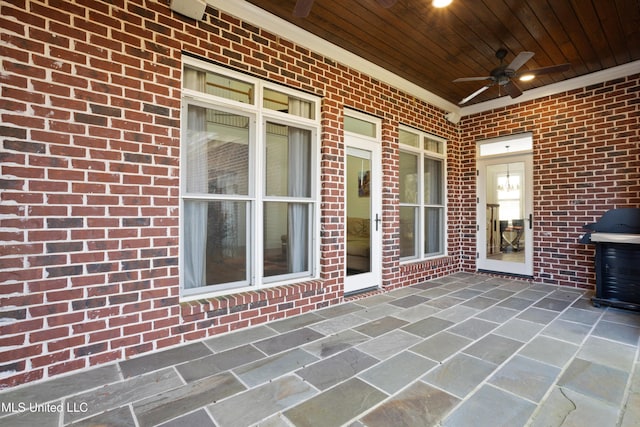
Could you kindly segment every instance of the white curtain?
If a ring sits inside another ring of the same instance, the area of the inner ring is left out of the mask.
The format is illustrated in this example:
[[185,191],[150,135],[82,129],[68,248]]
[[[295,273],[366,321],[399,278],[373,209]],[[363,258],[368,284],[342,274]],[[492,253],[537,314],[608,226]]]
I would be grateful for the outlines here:
[[[437,160],[425,159],[425,191],[426,189],[425,199],[426,203],[438,205],[442,203],[442,163]],[[441,248],[441,208],[427,208],[426,212],[427,216],[426,223],[426,246],[425,251],[427,254],[440,252]]]
[[[184,205],[184,242],[185,254],[184,258],[185,276],[184,288],[193,288],[206,285],[206,258],[208,203],[204,201],[187,200]],[[208,142],[206,124],[206,109],[201,107],[189,106],[187,116],[187,164],[182,166],[186,171],[187,193],[195,193],[206,194],[208,190],[207,146]],[[186,68],[184,79],[186,88],[205,92],[206,76],[204,72]]]
[[[310,150],[309,131],[289,127],[288,138],[288,192],[290,197],[308,197],[310,185]],[[307,268],[308,250],[308,222],[307,218],[308,210],[308,204],[297,203],[288,205],[288,264],[289,272],[301,272]],[[310,104],[290,97],[289,102],[289,113],[297,116],[310,117]]]

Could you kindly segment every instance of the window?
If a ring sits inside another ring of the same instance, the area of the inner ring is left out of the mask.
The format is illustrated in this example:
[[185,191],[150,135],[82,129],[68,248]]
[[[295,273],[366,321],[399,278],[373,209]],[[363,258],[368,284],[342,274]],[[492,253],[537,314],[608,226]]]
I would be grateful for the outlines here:
[[446,224],[446,192],[445,188],[446,176],[446,157],[445,140],[408,128],[402,127],[399,132],[400,156],[400,260],[421,259],[445,254],[446,250],[445,228]]
[[253,289],[314,276],[317,270],[318,252],[315,247],[319,206],[319,169],[318,165],[319,103],[318,98],[216,67],[186,57],[183,75],[183,123],[181,147],[181,272],[182,294],[186,296],[210,292]]

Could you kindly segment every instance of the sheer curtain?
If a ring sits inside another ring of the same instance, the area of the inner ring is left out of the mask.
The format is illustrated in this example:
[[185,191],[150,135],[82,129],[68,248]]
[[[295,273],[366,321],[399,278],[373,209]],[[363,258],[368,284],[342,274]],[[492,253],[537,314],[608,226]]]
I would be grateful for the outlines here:
[[[425,199],[427,204],[434,205],[442,205],[442,164],[440,160],[425,159],[425,189],[427,192]],[[439,207],[428,207],[425,212],[426,216],[426,231],[425,254],[439,253],[441,250],[441,216],[442,209]]]
[[[308,197],[310,186],[310,144],[308,131],[294,128],[290,126],[288,132],[288,194],[292,197]],[[301,203],[290,203],[288,209],[288,268],[291,273],[304,271],[307,267],[308,251],[308,205]],[[289,97],[289,114],[305,117],[310,117],[310,104]]]
[[[184,205],[184,241],[183,245],[185,252],[184,260],[185,274],[185,288],[193,288],[206,285],[206,258],[208,205],[206,201],[187,200]],[[186,170],[187,193],[204,194],[208,193],[208,168],[207,149],[208,141],[206,125],[206,108],[189,105],[187,116],[187,148],[186,165],[181,166]],[[206,76],[204,72],[186,68],[184,77],[186,88],[205,92]]]

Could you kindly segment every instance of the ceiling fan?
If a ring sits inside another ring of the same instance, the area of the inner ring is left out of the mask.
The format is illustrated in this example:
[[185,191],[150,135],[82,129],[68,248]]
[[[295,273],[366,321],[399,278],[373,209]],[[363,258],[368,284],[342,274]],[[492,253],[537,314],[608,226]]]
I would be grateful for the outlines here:
[[[293,16],[303,18],[308,16],[312,7],[314,0],[297,0],[296,4],[293,11]],[[380,5],[385,8],[389,8],[395,4],[398,0],[377,0]]]
[[519,73],[517,71],[530,59],[534,56],[534,53],[525,51],[519,53],[510,64],[504,66],[504,59],[508,53],[506,49],[501,48],[496,51],[495,55],[500,61],[500,65],[492,70],[489,76],[483,77],[469,77],[456,79],[452,82],[480,81],[487,80],[490,82],[460,101],[459,104],[464,104],[494,85],[504,88],[507,93],[513,98],[520,96],[523,92],[512,79],[517,78],[521,78],[526,76],[530,79],[538,75],[567,71],[570,67],[569,63],[540,68]]

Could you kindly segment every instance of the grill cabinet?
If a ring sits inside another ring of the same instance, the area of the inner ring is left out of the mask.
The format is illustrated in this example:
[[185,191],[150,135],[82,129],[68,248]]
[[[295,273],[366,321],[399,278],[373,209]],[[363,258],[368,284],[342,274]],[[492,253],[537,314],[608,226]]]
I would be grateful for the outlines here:
[[581,239],[581,243],[595,244],[596,295],[592,298],[592,302],[595,306],[606,305],[640,311],[640,208],[621,208],[607,211],[597,223],[584,225],[588,231]]

